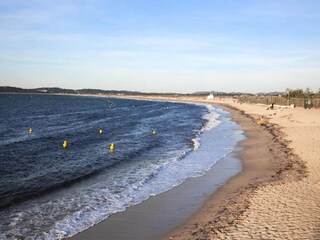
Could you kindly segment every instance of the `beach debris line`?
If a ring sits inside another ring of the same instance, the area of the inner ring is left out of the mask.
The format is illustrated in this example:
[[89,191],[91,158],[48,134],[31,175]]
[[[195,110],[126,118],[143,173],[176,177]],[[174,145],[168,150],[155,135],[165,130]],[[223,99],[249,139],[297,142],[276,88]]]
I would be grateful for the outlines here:
[[115,144],[113,143],[111,143],[109,147],[110,152],[111,151],[114,151],[115,148]]
[[33,130],[32,128],[29,128],[28,131],[29,134],[32,134]]
[[63,145],[62,145],[64,149],[65,147],[65,150],[68,146],[68,141],[66,140],[64,140]]

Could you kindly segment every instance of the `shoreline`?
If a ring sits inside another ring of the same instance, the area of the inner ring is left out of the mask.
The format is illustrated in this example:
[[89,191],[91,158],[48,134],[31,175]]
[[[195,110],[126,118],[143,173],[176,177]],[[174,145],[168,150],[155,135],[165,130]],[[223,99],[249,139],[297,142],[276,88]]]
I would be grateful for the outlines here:
[[[152,98],[141,96],[137,99],[195,103],[217,104],[225,108],[233,114],[232,119],[242,126],[248,138],[240,146],[244,147],[244,151],[239,154],[244,166],[243,171],[226,183],[219,191],[215,192],[207,202],[184,224],[165,235],[164,239],[260,239],[272,239],[276,238],[285,239],[297,238],[302,239],[320,239],[320,226],[319,222],[320,204],[320,195],[316,193],[316,197],[311,196],[314,192],[313,182],[310,184],[309,164],[300,152],[307,152],[298,145],[308,148],[304,142],[315,145],[316,134],[311,133],[309,139],[289,138],[287,125],[294,125],[305,124],[308,129],[313,124],[311,131],[315,128],[320,134],[320,112],[315,109],[311,110],[312,114],[307,115],[302,108],[294,109],[278,105],[274,110],[268,111],[267,106],[262,104],[246,104],[238,103],[232,99],[221,98],[208,100],[201,97],[182,97],[164,98],[156,96]],[[312,201],[312,208],[306,215],[301,208],[301,201],[308,205],[308,199]],[[263,126],[258,125],[257,121],[261,115],[267,116],[267,124]],[[320,165],[313,166],[314,162],[311,168],[316,167],[316,183],[320,186],[319,181]],[[295,184],[301,188],[295,201],[289,201],[297,191]],[[305,191],[299,185],[305,186],[304,182],[308,183],[308,197],[304,197]],[[285,208],[280,211],[273,208],[276,206]],[[302,122],[293,120],[294,115],[299,118]],[[319,152],[314,151],[312,162]],[[304,128],[299,128],[300,134],[304,134]],[[292,141],[299,142],[293,148]],[[291,204],[295,209],[286,209]],[[263,224],[258,223],[261,216]],[[275,191],[280,186],[281,191]],[[244,116],[242,120],[237,117]]]
[[[296,140],[286,125],[288,122],[305,123],[301,116],[305,113],[300,109],[296,110],[286,109],[283,113],[277,112],[265,112],[265,105],[258,105],[240,104],[230,100],[208,100],[201,98],[167,98],[136,96],[130,99],[145,100],[157,100],[164,101],[215,104],[225,107],[232,112],[242,116],[249,122],[247,126],[240,120],[233,117],[233,120],[240,124],[247,135],[253,134],[248,141],[240,145],[245,149],[239,155],[246,169],[231,179],[210,197],[196,213],[191,216],[187,222],[167,233],[163,239],[259,239],[277,239],[291,239],[295,238],[316,239],[320,236],[319,216],[320,208],[318,199],[320,199],[319,193],[315,196],[308,212],[311,216],[305,222],[300,215],[306,214],[297,213],[297,209],[287,209],[289,205],[299,206],[303,200],[299,199],[289,202],[289,198],[296,192],[306,199],[310,198],[310,192],[314,193],[314,186],[309,184],[310,180],[310,162],[301,154],[299,145],[295,144]],[[256,121],[261,114],[267,116],[270,121],[266,126],[258,126]],[[319,111],[312,110],[313,127],[319,132],[319,121],[314,120],[319,116]],[[301,195],[306,190],[298,188],[306,182],[310,188],[307,192],[308,196]],[[301,118],[301,122],[291,120],[293,114]],[[285,208],[280,211],[276,209],[274,204],[278,207],[279,201]],[[320,146],[314,137],[308,143],[312,142],[314,146]],[[317,177],[311,180],[320,186],[320,179]],[[312,156],[312,161],[320,153],[318,149]],[[257,146],[257,137],[263,137],[258,148]],[[315,172],[319,173],[320,167],[316,166]],[[108,234],[102,228],[100,234]],[[90,237],[94,237],[97,232],[93,231]],[[254,135],[254,128],[259,128]],[[290,219],[291,215],[298,218]],[[258,163],[253,160],[260,159]],[[279,217],[284,219],[279,221]],[[290,193],[283,192],[284,190]]]
[[[193,214],[199,210],[206,200],[218,189],[233,176],[242,171],[241,161],[236,156],[241,149],[238,142],[228,154],[217,161],[204,175],[187,179],[185,182],[171,189],[150,198],[136,205],[128,207],[125,211],[113,214],[105,220],[67,239],[136,239],[160,239],[169,231],[173,230],[187,221]],[[233,133],[234,137],[239,138],[240,142],[243,141],[244,135],[242,131]],[[228,122],[231,115],[228,112],[226,117]]]
[[205,201],[209,199],[213,192],[223,185],[229,180],[229,174],[237,175],[241,164],[239,159],[235,157],[231,152],[230,155],[218,161],[212,169],[202,176],[189,179],[184,182],[180,185],[160,194],[153,196],[139,204],[128,207],[125,211],[116,213],[112,215],[107,219],[67,239],[78,240],[94,239],[99,240],[117,240],[128,239],[132,240],[149,239],[161,239],[166,233],[174,230],[183,224],[196,212],[201,208]]
[[[281,137],[279,126],[274,125],[270,126],[259,126],[254,117],[228,105],[223,104],[222,106],[232,113],[232,119],[241,125],[247,137],[248,138],[239,144],[244,149],[238,155],[242,162],[243,166],[243,170],[237,175],[232,178],[216,192],[210,198],[199,211],[194,214],[186,223],[168,234],[162,239],[223,239],[228,236],[228,228],[235,226],[241,221],[241,217],[250,205],[250,199],[257,189],[266,185],[277,184],[286,181],[290,178],[300,179],[305,176],[306,172],[305,167],[298,157],[292,154],[291,150],[287,148],[287,141]],[[279,161],[273,160],[276,155]],[[292,166],[290,162],[295,162]]]

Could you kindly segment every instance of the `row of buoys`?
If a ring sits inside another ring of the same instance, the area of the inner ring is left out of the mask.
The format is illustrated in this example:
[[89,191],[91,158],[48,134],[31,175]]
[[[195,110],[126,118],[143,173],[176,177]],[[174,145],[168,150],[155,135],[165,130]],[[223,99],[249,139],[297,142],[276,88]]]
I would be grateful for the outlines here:
[[[111,143],[109,147],[110,152],[111,151],[114,151],[115,147],[115,144],[113,143]],[[65,150],[68,146],[68,141],[66,140],[64,140],[63,145],[62,145],[64,149],[65,147]]]
[[[115,149],[115,144],[113,143],[111,143],[109,147],[109,150],[113,152]],[[65,150],[68,146],[68,141],[66,140],[65,139],[62,145]],[[30,129],[29,127],[28,132],[30,135],[33,131],[33,129],[31,128]],[[103,130],[101,128],[99,131],[100,136],[101,135],[103,134]],[[152,132],[152,135],[156,135],[157,133],[154,129]]]

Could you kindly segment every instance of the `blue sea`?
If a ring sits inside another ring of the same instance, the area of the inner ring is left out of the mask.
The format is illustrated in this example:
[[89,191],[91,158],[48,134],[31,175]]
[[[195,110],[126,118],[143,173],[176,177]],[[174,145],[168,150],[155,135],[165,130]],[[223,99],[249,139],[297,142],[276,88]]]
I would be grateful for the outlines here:
[[[193,104],[94,97],[36,94],[0,94],[0,239],[61,239],[75,234],[107,218],[111,215],[179,185],[188,179],[203,175],[214,166],[216,162],[232,152],[237,143],[244,138],[239,126],[230,119],[230,114],[219,108],[209,105],[197,105]],[[115,151],[108,150],[111,143],[115,145]],[[62,147],[64,140],[69,141],[66,149]],[[99,134],[99,129],[103,129],[103,134]],[[29,127],[33,129],[32,133],[28,132]],[[156,135],[152,134],[155,129]]]

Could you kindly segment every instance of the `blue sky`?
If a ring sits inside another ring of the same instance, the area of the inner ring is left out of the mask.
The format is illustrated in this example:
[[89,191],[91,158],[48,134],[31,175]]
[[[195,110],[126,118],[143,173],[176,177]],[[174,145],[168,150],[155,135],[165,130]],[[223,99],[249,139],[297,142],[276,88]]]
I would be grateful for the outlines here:
[[6,85],[30,88],[38,87],[89,88],[124,90],[135,90],[147,92],[175,92],[186,93],[205,90],[258,92],[265,91],[283,91],[287,88],[310,88],[316,92],[320,87],[320,1],[278,1],[271,1],[165,0],[119,0],[115,1],[53,0],[0,0],[0,85]]

